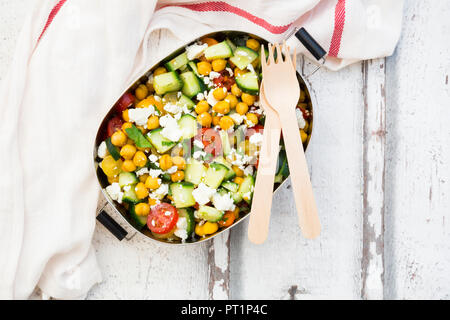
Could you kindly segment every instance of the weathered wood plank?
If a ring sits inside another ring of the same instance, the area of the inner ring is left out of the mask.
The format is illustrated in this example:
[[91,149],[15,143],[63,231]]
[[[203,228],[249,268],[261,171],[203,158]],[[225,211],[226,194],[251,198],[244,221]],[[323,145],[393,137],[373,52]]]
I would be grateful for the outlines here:
[[209,284],[209,299],[218,300],[230,299],[230,291],[229,287],[230,281],[230,231],[226,231],[210,241],[208,249]]
[[356,64],[338,73],[322,70],[315,74],[311,79],[317,98],[313,136],[307,154],[311,177],[323,230],[319,239],[312,241],[302,239],[296,220],[295,207],[290,188],[286,187],[274,196],[269,236],[263,245],[252,245],[247,239],[247,223],[243,223],[232,231],[231,252],[231,297],[237,299],[253,299],[352,298],[360,298],[362,221],[362,155],[363,105],[361,73],[361,64]]
[[385,119],[386,115],[385,86],[385,59],[364,61],[362,70],[363,76],[364,118],[363,172],[364,177],[363,208],[363,244],[362,267],[362,281],[361,296],[365,299],[382,299],[384,284],[384,209],[385,149],[385,132],[386,126]]
[[429,1],[411,0],[405,2],[403,28],[401,38],[394,55],[387,58],[386,83],[387,102],[386,197],[385,243],[386,251],[385,297],[399,299],[450,299],[450,227],[448,219],[450,210],[450,90],[448,79],[450,66],[450,1]]

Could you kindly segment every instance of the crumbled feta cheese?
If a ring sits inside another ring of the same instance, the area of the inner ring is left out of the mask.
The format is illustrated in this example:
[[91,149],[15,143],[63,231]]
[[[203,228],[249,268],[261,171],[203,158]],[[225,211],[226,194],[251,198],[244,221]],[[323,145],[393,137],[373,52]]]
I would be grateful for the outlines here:
[[151,105],[147,108],[142,108],[128,109],[128,113],[130,121],[130,122],[134,122],[137,125],[142,126],[146,126],[148,118],[155,113],[155,109],[153,105]]
[[206,203],[210,202],[210,198],[216,193],[216,190],[211,188],[207,186],[203,183],[200,183],[196,189],[192,192],[192,195],[196,201],[198,203],[201,205],[205,205]]
[[200,93],[197,94],[196,98],[199,102],[200,101],[204,99],[204,94],[200,92]]
[[154,162],[158,161],[158,157],[156,155],[152,154],[149,156],[149,160],[152,162]]
[[232,77],[234,73],[233,72],[233,71],[230,67],[226,67],[226,69],[228,72],[230,77]]
[[298,108],[295,109],[297,121],[299,128],[299,129],[303,129],[306,125],[306,122],[303,116],[303,115],[302,111]]
[[246,117],[243,115],[238,114],[240,113],[230,113],[229,115],[232,119],[236,125],[239,125],[243,122]]
[[145,174],[149,173],[149,172],[148,168],[144,167],[136,171],[136,174],[138,177]]
[[118,203],[122,203],[123,193],[121,190],[120,185],[116,182],[115,182],[110,185],[106,187],[106,192],[108,193],[112,200],[114,200],[118,202]]
[[255,72],[254,68],[252,64],[248,64],[247,67],[247,68],[250,72],[255,73]]
[[195,151],[193,154],[193,158],[198,159],[202,157],[206,156],[206,152],[202,151],[198,150],[200,151]]
[[170,115],[164,115],[166,116],[162,116],[159,120],[160,124],[163,128],[161,131],[161,135],[171,141],[175,142],[179,141],[182,135],[182,132],[178,124],[177,120]]
[[250,128],[254,126],[256,125],[251,121],[247,119],[247,116],[245,122],[245,124],[248,125],[246,126]]
[[263,139],[263,134],[256,132],[249,138],[249,142],[252,144],[259,145],[262,143]]
[[243,169],[245,175],[252,175],[253,173],[253,167],[250,165],[246,167],[245,166],[244,171]]
[[221,76],[222,75],[218,72],[212,71],[209,73],[209,78],[212,80]]
[[124,186],[123,189],[126,193],[127,192],[131,189],[131,186],[127,185],[128,186]]
[[200,148],[198,149],[203,149],[204,147],[203,143],[199,140],[197,139],[195,139],[193,143],[195,147]]
[[107,149],[106,143],[104,140],[98,147],[97,154],[99,158],[105,158],[108,152]]
[[167,173],[172,174],[176,172],[178,168],[176,165],[174,166],[173,166],[167,170]]
[[176,114],[182,111],[180,106],[179,106],[175,104],[168,103],[164,106],[164,110],[170,113],[175,114]]
[[157,178],[162,172],[162,170],[158,169],[150,169],[149,171],[149,175],[154,178]]
[[251,192],[250,191],[244,194],[243,195],[243,199],[246,200],[250,200],[251,198]]
[[168,184],[161,184],[159,188],[155,190],[155,193],[158,195],[163,196],[167,194],[168,192]]
[[204,84],[206,85],[210,84],[211,81],[209,77],[204,77],[203,80]]
[[148,78],[147,83],[149,84],[153,84],[154,78],[153,73],[152,73],[148,75]]
[[222,195],[217,193],[213,195],[212,202],[216,209],[224,211],[234,210],[235,208],[234,202],[229,193],[226,193]]
[[182,239],[182,241],[186,240],[188,236],[187,231],[186,231],[188,226],[187,221],[188,220],[184,217],[179,217],[177,222],[176,225],[176,229],[174,233],[176,236]]
[[199,57],[203,54],[204,50],[209,46],[205,43],[200,45],[195,43],[191,45],[186,47],[186,51],[188,60],[193,60]]

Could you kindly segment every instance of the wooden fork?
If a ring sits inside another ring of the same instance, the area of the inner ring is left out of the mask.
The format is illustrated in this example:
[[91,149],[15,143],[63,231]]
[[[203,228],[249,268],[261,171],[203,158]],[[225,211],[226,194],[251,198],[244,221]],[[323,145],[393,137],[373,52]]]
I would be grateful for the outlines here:
[[297,210],[298,218],[298,222],[304,237],[311,239],[316,238],[320,233],[321,228],[305,156],[303,147],[300,136],[295,110],[300,94],[300,88],[295,69],[289,53],[284,42],[283,49],[285,54],[283,59],[282,51],[279,45],[275,44],[277,59],[274,59],[275,49],[269,43],[269,59],[266,61],[263,50],[261,59],[264,83],[264,89],[259,95],[264,95],[269,104],[278,114],[282,128],[284,142],[286,149],[293,192]]

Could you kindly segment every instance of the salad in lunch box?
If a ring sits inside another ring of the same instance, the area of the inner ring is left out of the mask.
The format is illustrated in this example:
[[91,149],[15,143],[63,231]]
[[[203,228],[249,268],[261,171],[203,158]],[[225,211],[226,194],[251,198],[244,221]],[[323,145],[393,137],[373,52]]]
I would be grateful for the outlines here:
[[[189,45],[181,52],[154,68],[132,86],[117,102],[104,134],[104,139],[97,148],[97,161],[109,184],[105,189],[110,198],[125,208],[137,226],[157,239],[164,239],[168,241],[191,242],[213,235],[221,229],[229,227],[249,212],[258,165],[258,154],[264,127],[264,112],[259,106],[258,96],[261,74],[259,53],[261,40],[249,37],[228,38],[225,33],[214,37],[203,38]],[[296,113],[303,143],[307,143],[312,125],[311,103],[306,89],[303,85]],[[281,183],[289,174],[286,157],[282,147],[279,157],[276,182]]]

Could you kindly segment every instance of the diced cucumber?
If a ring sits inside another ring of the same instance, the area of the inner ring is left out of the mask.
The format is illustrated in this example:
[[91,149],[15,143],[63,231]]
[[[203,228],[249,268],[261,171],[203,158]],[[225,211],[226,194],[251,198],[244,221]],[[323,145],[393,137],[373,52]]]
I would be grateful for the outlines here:
[[165,64],[166,68],[170,71],[174,71],[184,66],[188,63],[187,53],[185,52],[177,56]]
[[183,94],[182,93],[177,103],[176,104],[181,107],[185,106],[190,110],[192,110],[195,106],[195,104],[190,98]]
[[[188,109],[192,109],[195,107],[195,103],[190,99],[186,96],[180,92],[172,92],[164,95],[162,99],[164,103],[167,103],[174,104],[180,107],[186,106]],[[181,95],[180,96],[180,97],[177,96]]]
[[225,40],[233,52],[236,50],[237,46],[228,38],[225,39],[227,40]]
[[237,47],[233,54],[233,58],[232,56],[229,60],[241,70],[243,70],[256,59],[258,58],[259,54],[253,50],[247,47]]
[[222,187],[233,193],[236,193],[238,191],[239,187],[240,186],[236,183],[230,181],[226,181],[222,183]]
[[194,186],[192,183],[186,182],[179,182],[175,183],[171,183],[170,188],[174,203],[176,208],[184,208],[189,207],[195,205],[196,201],[192,195],[193,189],[194,191]]
[[240,193],[238,192],[234,193],[232,193],[232,198],[235,204],[236,204],[242,201],[242,197]]
[[122,187],[136,184],[139,182],[137,176],[136,178],[136,174],[133,172],[121,172],[119,175],[119,186]]
[[189,163],[187,164],[185,172],[185,181],[193,183],[194,185],[198,185],[201,181],[203,176],[206,171],[206,169],[202,162],[200,162],[192,158],[191,158]]
[[205,181],[205,184],[211,188],[216,189],[218,188],[224,179],[228,171],[228,169],[225,165],[218,163],[215,162],[211,163],[206,173],[204,181]]
[[281,183],[288,175],[289,177],[289,169],[285,150],[281,149],[278,157],[277,168],[277,173],[274,180],[275,183]]
[[182,139],[189,139],[193,137],[197,134],[197,121],[195,117],[189,114],[184,114],[178,121],[178,125],[180,128],[182,132]]
[[191,98],[197,95],[198,93],[203,92],[206,88],[204,84],[193,71],[189,71],[181,74],[180,77],[183,83],[182,90],[183,94],[184,94],[189,98]]
[[195,220],[194,213],[192,208],[181,208],[183,209],[178,209],[178,213],[180,217],[182,217],[186,218],[187,224],[186,232],[187,232],[189,238],[191,236],[194,231],[195,225]]
[[210,206],[202,205],[198,209],[197,213],[198,217],[202,219],[206,220],[210,222],[216,222],[221,220],[223,216],[223,211],[218,210],[215,208]]
[[147,220],[148,216],[141,216],[137,214],[136,213],[135,208],[135,204],[131,204],[129,210],[130,215],[132,218],[136,223],[139,228],[141,228],[143,227],[147,224]]
[[235,177],[236,175],[236,174],[232,168],[232,165],[222,157],[220,156],[219,156],[214,159],[214,162],[218,162],[218,163],[222,164],[227,167],[227,172],[224,178],[224,180],[229,180]]
[[225,130],[220,130],[219,133],[221,140],[223,153],[226,157],[231,151],[231,146],[230,144],[228,132]]
[[130,186],[126,186],[126,189],[128,190],[124,190],[123,201],[131,204],[135,204],[139,202],[139,200],[136,194],[135,189],[135,185],[128,185]]
[[226,41],[223,41],[219,43],[211,46],[205,49],[204,54],[207,60],[211,60],[231,57],[233,54],[233,52],[231,48]]
[[114,159],[115,160],[117,161],[118,160],[121,158],[119,149],[111,143],[111,138],[107,138],[105,142],[107,147],[108,152],[109,152]]
[[235,80],[237,85],[242,91],[247,93],[250,94],[255,95],[259,93],[259,86],[258,77],[256,73],[251,72],[247,72],[247,73],[240,75],[236,76]]
[[250,204],[252,199],[254,184],[254,180],[253,176],[249,175],[245,177],[239,188],[238,192],[246,202]]
[[198,76],[200,76],[199,72],[198,74],[198,69],[196,63],[193,61],[189,61],[188,64],[189,70],[190,68],[192,72],[193,72]]
[[151,131],[147,134],[148,137],[153,146],[155,147],[158,153],[164,153],[171,149],[172,147],[176,145],[176,142],[171,141],[163,136],[161,135],[162,128],[158,128]]
[[167,73],[160,74],[154,77],[153,84],[155,91],[158,95],[162,95],[168,92],[170,92],[177,91],[181,89],[183,85],[183,83],[175,70]]

